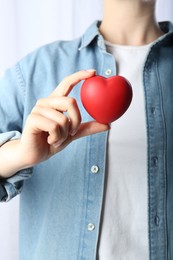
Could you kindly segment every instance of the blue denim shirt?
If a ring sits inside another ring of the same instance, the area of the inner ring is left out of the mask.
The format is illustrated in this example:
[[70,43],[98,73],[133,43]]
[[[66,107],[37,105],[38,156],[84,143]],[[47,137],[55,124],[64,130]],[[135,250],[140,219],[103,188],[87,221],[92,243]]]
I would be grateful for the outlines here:
[[[20,199],[20,260],[71,260],[84,259],[89,260],[96,259],[102,208],[106,160],[107,133],[101,133],[82,138],[72,143],[65,149],[48,160],[39,164],[33,168],[21,171],[12,177],[5,180],[0,180],[1,186],[5,188],[8,195],[4,200],[8,201],[21,192]],[[148,218],[149,228],[148,235],[150,250],[150,260],[173,260],[173,254],[173,116],[173,26],[169,23],[161,23],[162,29],[167,33],[152,46],[145,63],[143,76],[145,96],[147,136],[148,142]],[[10,140],[19,138],[28,115],[38,99],[49,95],[64,77],[78,70],[95,68],[100,75],[107,76],[109,71],[110,76],[116,74],[116,64],[113,56],[107,53],[102,35],[98,32],[98,23],[96,22],[90,26],[82,37],[71,41],[58,41],[40,48],[26,57],[9,70],[0,82],[0,145]],[[83,107],[80,100],[80,90],[81,82],[73,90],[70,95],[76,98],[84,121],[92,120]]]

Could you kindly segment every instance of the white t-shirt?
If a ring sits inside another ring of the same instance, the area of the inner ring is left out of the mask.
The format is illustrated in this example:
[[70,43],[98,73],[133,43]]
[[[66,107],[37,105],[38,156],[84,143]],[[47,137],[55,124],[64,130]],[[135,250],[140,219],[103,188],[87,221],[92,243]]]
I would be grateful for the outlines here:
[[131,82],[133,90],[133,97],[131,105],[125,114],[119,119],[111,124],[111,128],[109,136],[108,147],[108,164],[105,197],[103,208],[103,218],[100,232],[99,255],[99,260],[149,260],[148,229],[148,201],[147,178],[147,144],[146,125],[143,82],[143,69],[146,58],[150,48],[151,44],[143,46],[117,46],[106,42],[107,50],[114,55],[117,63],[117,74],[124,76]]

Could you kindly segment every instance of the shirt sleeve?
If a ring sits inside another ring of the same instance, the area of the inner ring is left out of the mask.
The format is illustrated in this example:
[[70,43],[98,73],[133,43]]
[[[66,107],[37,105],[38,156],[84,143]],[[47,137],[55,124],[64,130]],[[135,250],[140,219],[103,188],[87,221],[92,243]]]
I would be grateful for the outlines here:
[[[23,125],[24,104],[25,100],[25,89],[24,80],[20,71],[20,65],[16,64],[14,67],[6,71],[5,75],[0,79],[0,146],[7,142],[11,140],[20,139]],[[6,179],[0,179],[0,201],[8,201],[21,192],[24,180],[31,177],[32,169],[26,169],[16,173],[14,176]]]

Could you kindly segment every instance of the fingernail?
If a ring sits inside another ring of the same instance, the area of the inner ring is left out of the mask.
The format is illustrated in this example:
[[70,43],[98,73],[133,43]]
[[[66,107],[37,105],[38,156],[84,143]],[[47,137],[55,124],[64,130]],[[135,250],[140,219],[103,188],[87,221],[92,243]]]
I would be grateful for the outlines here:
[[96,72],[96,70],[94,69],[87,69],[86,71],[91,73],[92,72]]
[[56,148],[58,148],[62,143],[62,141],[59,141],[55,143],[52,145]]
[[77,132],[76,128],[74,131],[73,129],[70,133],[71,136],[74,136]]

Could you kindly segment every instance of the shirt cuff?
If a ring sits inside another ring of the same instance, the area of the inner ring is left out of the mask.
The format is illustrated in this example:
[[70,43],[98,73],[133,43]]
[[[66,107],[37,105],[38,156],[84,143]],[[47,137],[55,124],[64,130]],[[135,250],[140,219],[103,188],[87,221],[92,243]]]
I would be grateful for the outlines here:
[[6,192],[6,196],[1,199],[0,197],[0,202],[7,202],[13,198],[21,193],[23,186],[24,181],[28,179],[32,176],[32,168],[27,168],[29,169],[25,169],[18,172],[13,176],[10,177],[6,179],[0,179],[0,185],[4,188]]

